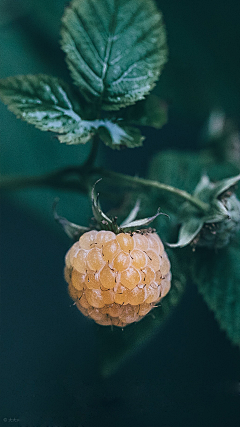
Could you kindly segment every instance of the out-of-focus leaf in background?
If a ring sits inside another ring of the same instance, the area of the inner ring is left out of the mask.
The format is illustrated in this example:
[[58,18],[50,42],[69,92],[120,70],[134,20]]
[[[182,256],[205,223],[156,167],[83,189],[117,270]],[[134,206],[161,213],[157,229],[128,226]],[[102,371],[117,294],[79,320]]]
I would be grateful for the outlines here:
[[[207,174],[211,180],[215,181],[239,174],[239,168],[231,163],[223,161],[219,162],[211,153],[210,151],[201,151],[197,153],[189,151],[166,150],[158,153],[152,159],[149,166],[148,178],[162,182],[186,191],[192,194],[203,174]],[[173,218],[177,208],[180,204],[181,200],[177,197],[171,198],[168,194],[154,191],[154,194],[157,195],[157,200],[163,211],[170,213]]]
[[239,268],[240,262],[240,250],[239,241],[233,245],[215,252],[205,249],[197,250],[191,260],[191,265],[193,280],[198,286],[199,290],[210,309],[214,312],[215,316],[221,327],[227,334],[230,340],[240,347],[240,272]]
[[[235,344],[240,345],[240,319],[239,315],[240,309],[240,272],[239,270],[240,262],[239,233],[225,249],[213,250],[198,248],[193,252],[190,248],[173,250],[173,253],[180,265],[185,267],[184,273],[187,277],[192,278],[193,283],[197,284],[199,290],[208,306],[214,313],[216,318],[219,323],[221,328],[225,330],[230,340]],[[238,172],[239,168],[228,162],[219,162],[207,152],[201,152],[197,154],[189,152],[179,153],[175,151],[167,151],[158,154],[153,160],[151,164],[149,174],[150,178],[162,181],[188,191],[192,193],[203,173],[207,173],[215,181],[222,179]],[[169,242],[172,239],[177,228],[177,218],[175,214],[178,205],[176,200],[169,203],[167,198],[164,198],[163,204],[170,216],[169,225],[173,226],[171,235],[171,227],[167,227],[168,224],[160,218],[157,219],[158,225],[157,231]],[[184,264],[181,260],[187,260],[187,264]],[[159,194],[159,202],[162,200]]]

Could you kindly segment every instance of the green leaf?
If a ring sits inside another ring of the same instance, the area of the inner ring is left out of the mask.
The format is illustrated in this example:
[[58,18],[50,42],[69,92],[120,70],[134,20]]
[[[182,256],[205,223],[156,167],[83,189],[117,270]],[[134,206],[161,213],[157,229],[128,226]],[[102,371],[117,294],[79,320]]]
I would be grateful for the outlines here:
[[46,75],[38,74],[40,75],[31,75],[11,77],[0,80],[0,97],[4,103],[8,105],[9,110],[16,114],[17,116],[31,124],[35,125],[39,129],[45,131],[51,131],[57,133],[59,141],[71,144],[86,143],[92,136],[92,123],[81,119],[81,113],[79,104],[68,85],[57,78]]
[[192,256],[191,262],[193,279],[198,286],[199,290],[210,309],[214,312],[215,316],[219,323],[221,328],[226,332],[229,339],[235,344],[240,346],[240,246],[239,241],[233,246],[229,246],[216,252],[206,249],[198,249]]
[[115,328],[111,331],[109,328],[96,326],[98,335],[100,358],[100,372],[103,377],[109,377],[119,369],[124,362],[148,343],[165,323],[170,316],[175,307],[180,301],[185,290],[186,282],[186,276],[183,270],[183,260],[181,260],[176,252],[170,251],[169,255],[172,267],[173,274],[171,288],[168,294],[163,299],[156,308],[155,308],[143,319],[139,322],[128,326],[122,330],[119,328]]
[[163,102],[159,97],[150,94],[143,100],[138,102],[134,105],[128,107],[121,110],[117,113],[117,117],[119,117],[131,124],[134,124],[140,126],[150,126],[159,129],[163,127],[167,122],[168,118],[168,108],[165,102]]
[[[193,194],[196,187],[202,177],[202,175],[207,173],[207,174],[213,182],[230,176],[236,174],[237,170],[232,164],[225,162],[218,163],[210,153],[206,151],[194,152],[188,151],[182,152],[174,150],[167,150],[154,155],[149,167],[148,178],[154,180],[167,184],[186,191]],[[180,206],[179,199],[167,196],[157,190],[157,205],[161,207],[167,214],[170,209],[175,214],[178,207]]]
[[187,191],[193,193],[203,174],[207,174],[211,181],[215,181],[223,179],[235,174],[235,176],[238,169],[229,162],[219,162],[212,156],[210,152],[202,150],[197,152],[189,151],[166,150],[154,155],[149,168],[148,177]]
[[8,105],[9,110],[25,121],[36,126],[39,130],[56,132],[59,142],[69,144],[84,144],[97,132],[103,141],[112,148],[120,149],[121,146],[134,147],[142,145],[143,138],[140,132],[137,128],[126,126],[119,120],[117,124],[110,120],[84,120],[81,118],[84,114],[75,93],[71,89],[68,85],[57,78],[45,75],[29,75],[23,76],[11,77],[0,80],[0,97],[4,103]]
[[144,98],[153,87],[167,58],[166,37],[161,13],[157,9],[152,0],[74,0],[66,10],[62,20],[62,47],[66,55],[66,60],[75,83],[81,90],[86,99],[95,103],[99,103],[104,110],[117,110],[132,104]]
[[129,126],[125,126],[119,121],[116,123],[106,119],[104,120],[97,120],[94,122],[92,122],[93,126],[96,126],[98,135],[105,144],[113,149],[118,149],[118,150],[124,146],[131,148],[142,146],[142,142],[144,138],[141,134],[140,130],[134,127]]

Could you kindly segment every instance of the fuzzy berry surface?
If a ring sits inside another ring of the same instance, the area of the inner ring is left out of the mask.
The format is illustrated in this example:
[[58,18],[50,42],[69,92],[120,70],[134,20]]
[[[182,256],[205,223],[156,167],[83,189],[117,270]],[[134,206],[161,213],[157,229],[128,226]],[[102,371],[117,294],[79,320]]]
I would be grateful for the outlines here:
[[65,280],[67,281],[69,294],[74,301],[78,309],[86,316],[92,319],[97,323],[103,325],[113,325],[121,327],[140,320],[170,291],[171,281],[170,263],[161,240],[157,234],[151,231],[145,230],[141,232],[123,233],[116,234],[111,231],[100,231],[92,230],[82,235],[78,241],[68,251],[65,258]]

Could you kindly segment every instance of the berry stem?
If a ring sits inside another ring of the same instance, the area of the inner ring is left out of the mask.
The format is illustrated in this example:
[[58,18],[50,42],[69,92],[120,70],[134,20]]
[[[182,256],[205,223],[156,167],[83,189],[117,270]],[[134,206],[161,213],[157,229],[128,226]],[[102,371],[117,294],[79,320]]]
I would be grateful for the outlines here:
[[0,180],[0,190],[14,190],[23,188],[39,186],[56,188],[68,191],[77,191],[85,194],[89,194],[90,182],[88,178],[92,175],[99,175],[113,180],[115,185],[124,185],[127,183],[133,186],[141,186],[147,188],[154,188],[164,192],[167,192],[179,197],[190,203],[202,212],[206,213],[209,209],[209,205],[185,191],[160,182],[123,174],[97,167],[91,168],[92,163],[96,157],[98,141],[95,141],[89,156],[85,163],[80,166],[73,166],[61,169],[48,174],[34,177],[2,177]]
[[98,135],[95,135],[92,140],[92,144],[90,152],[88,157],[81,167],[82,170],[86,169],[86,173],[92,167],[96,159],[98,151],[99,145],[99,140]]
[[119,173],[99,168],[95,168],[94,172],[96,172],[102,176],[109,178],[113,178],[115,182],[119,183],[123,183],[135,184],[140,185],[144,187],[156,188],[156,189],[174,194],[176,196],[180,197],[191,204],[196,207],[203,212],[206,212],[210,209],[208,204],[193,196],[185,191],[160,182],[137,177],[138,176],[132,176]]

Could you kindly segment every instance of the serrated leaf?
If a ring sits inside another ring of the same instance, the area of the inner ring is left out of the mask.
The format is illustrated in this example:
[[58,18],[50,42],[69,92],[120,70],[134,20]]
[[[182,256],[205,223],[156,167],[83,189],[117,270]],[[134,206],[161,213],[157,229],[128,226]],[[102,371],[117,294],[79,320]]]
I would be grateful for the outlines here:
[[148,343],[165,323],[173,312],[174,308],[178,305],[185,290],[187,278],[184,269],[184,264],[183,259],[180,259],[179,254],[170,250],[169,256],[171,263],[173,275],[171,288],[168,294],[163,299],[156,308],[155,308],[143,319],[139,322],[128,326],[123,329],[117,328],[110,330],[109,328],[96,326],[98,335],[100,355],[100,372],[103,377],[109,377],[119,369],[123,363],[135,353],[140,350],[140,348]]
[[41,74],[37,75],[31,75],[11,77],[0,80],[0,97],[4,103],[8,105],[9,110],[25,121],[44,131],[49,131],[57,133],[59,141],[70,144],[85,143],[92,137],[92,122],[88,121],[82,120],[80,115],[81,113],[79,104],[68,85],[59,79],[46,75]]
[[191,262],[193,279],[198,286],[199,290],[210,309],[214,312],[215,316],[219,323],[221,328],[226,332],[229,339],[235,344],[240,346],[240,248],[239,242],[233,246],[229,246],[216,252],[206,249],[199,249],[193,254]]
[[104,110],[117,110],[144,98],[147,93],[151,90],[159,76],[162,68],[167,59],[166,38],[162,17],[152,0],[74,0],[66,10],[62,20],[62,47],[66,54],[66,60],[75,83],[81,90],[86,99],[90,101],[100,103]]
[[118,149],[122,146],[135,147],[142,145],[143,138],[139,130],[136,128],[124,126],[122,122],[115,123],[110,120],[85,120],[81,119],[83,107],[80,107],[79,101],[66,83],[57,78],[45,75],[29,75],[12,77],[0,80],[0,97],[10,110],[19,117],[41,130],[55,132],[60,142],[68,144],[84,144],[97,132],[103,141],[112,148]]

